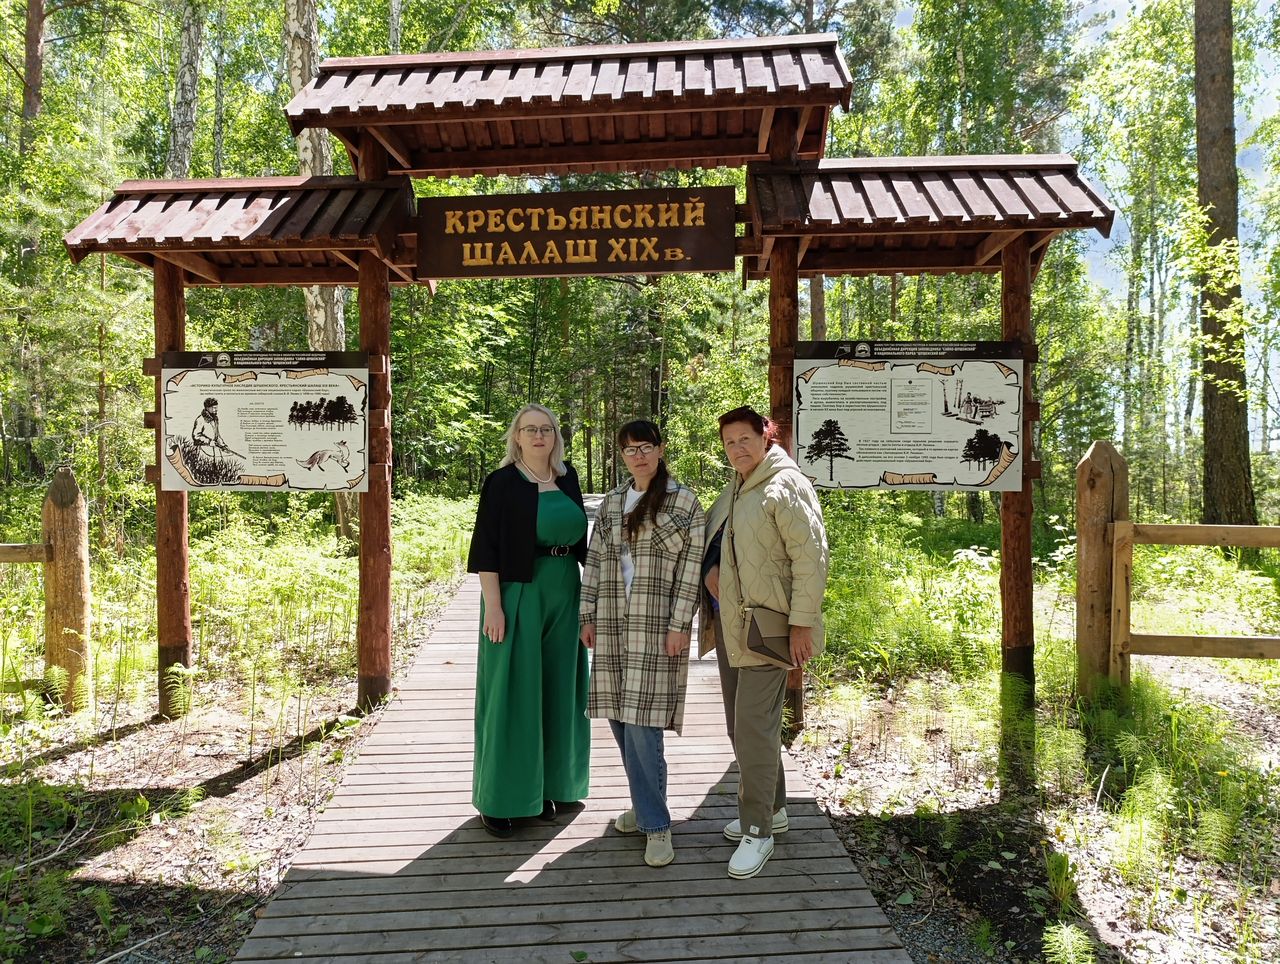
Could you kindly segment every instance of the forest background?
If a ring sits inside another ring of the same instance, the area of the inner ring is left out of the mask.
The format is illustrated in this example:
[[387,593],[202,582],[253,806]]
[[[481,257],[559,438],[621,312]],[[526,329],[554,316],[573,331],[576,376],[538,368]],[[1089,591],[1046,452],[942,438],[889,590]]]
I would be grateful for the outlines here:
[[[1274,779],[1246,751],[1223,750],[1226,727],[1145,687],[1133,716],[1109,721],[1110,747],[1087,758],[1073,695],[1070,600],[1075,466],[1094,439],[1112,439],[1130,463],[1133,518],[1193,522],[1205,517],[1205,362],[1242,345],[1241,431],[1249,440],[1247,492],[1261,524],[1280,523],[1280,390],[1275,371],[1280,335],[1280,6],[1248,0],[1234,5],[1234,109],[1239,135],[1239,246],[1213,247],[1199,187],[1192,0],[1076,4],[1070,0],[651,0],[372,0],[178,0],[26,0],[5,5],[0,53],[0,539],[37,541],[41,503],[55,467],[70,464],[89,498],[93,545],[96,702],[68,724],[21,683],[42,673],[39,570],[0,566],[0,680],[0,761],[16,767],[22,794],[0,793],[0,851],[25,855],[33,871],[0,873],[0,957],[46,959],[60,934],[68,961],[125,941],[131,925],[111,921],[126,892],[90,884],[96,923],[69,909],[72,870],[97,882],[148,822],[165,826],[223,784],[169,762],[190,758],[186,720],[172,755],[138,752],[170,768],[165,808],[154,791],[90,795],[95,780],[134,788],[136,778],[74,753],[75,740],[132,718],[142,739],[155,696],[153,493],[142,477],[156,450],[142,419],[155,397],[140,362],[153,353],[150,272],[105,256],[72,267],[60,239],[127,179],[349,172],[349,159],[323,136],[292,138],[282,109],[325,56],[837,31],[854,80],[852,105],[832,120],[827,156],[1070,152],[1119,212],[1110,240],[1070,233],[1055,240],[1033,290],[1041,476],[1035,494],[1038,609],[1039,776],[1046,814],[1107,804],[1123,845],[1097,864],[1132,872],[1121,918],[1157,930],[1183,912],[1233,921],[1234,961],[1275,959],[1280,889]],[[621,480],[611,432],[632,416],[663,423],[674,474],[709,496],[727,477],[714,416],[745,401],[767,407],[768,288],[727,275],[456,282],[393,289],[392,334],[397,646],[457,570],[475,491],[502,454],[501,435],[516,408],[533,399],[557,410],[585,488],[601,492]],[[986,763],[963,770],[968,804],[991,790],[994,687],[998,668],[997,514],[986,496],[903,493],[823,494],[835,560],[828,600],[833,647],[815,682],[840,707],[856,683],[844,748],[855,759],[858,729],[894,730],[869,708],[894,689],[951,713],[955,744],[975,732]],[[308,746],[313,721],[343,708],[354,667],[353,507],[320,495],[202,494],[190,500],[196,667],[178,680],[186,705],[244,709],[226,757],[262,776],[261,747]],[[973,276],[840,278],[802,287],[801,338],[998,339],[999,280]],[[359,315],[352,290],[197,289],[188,293],[189,350],[356,348]],[[1220,604],[1249,613],[1232,631],[1277,632],[1276,560],[1265,553],[1254,577],[1213,552],[1139,553],[1135,597],[1177,602],[1172,630]],[[420,195],[727,183],[743,189],[740,170],[549,178],[418,180]],[[274,888],[270,862],[229,832],[191,845],[218,881],[242,873],[257,901]],[[839,789],[835,809],[868,814],[955,808],[925,790],[853,806]],[[109,830],[93,855],[63,844],[69,823],[100,813]],[[1051,918],[1074,919],[1075,894],[1046,885],[1056,899],[1014,895]],[[1216,312],[1226,338],[1204,338],[1202,304],[1220,295]],[[253,819],[263,825],[281,804],[269,776]],[[1172,855],[1194,853],[1219,872],[1195,878]],[[1260,668],[1252,677],[1280,703],[1280,672]],[[67,771],[21,769],[39,751]],[[1040,937],[1012,934],[1005,941],[1039,954]]]
[[[110,257],[71,266],[60,237],[128,178],[252,176],[349,170],[349,159],[323,139],[294,141],[282,109],[323,56],[836,30],[854,77],[853,103],[832,124],[828,156],[1069,151],[1115,203],[1120,217],[1110,242],[1068,234],[1055,242],[1034,291],[1042,480],[1036,484],[1039,518],[1071,517],[1073,467],[1093,439],[1115,439],[1131,464],[1135,518],[1197,520],[1201,514],[1202,390],[1199,279],[1218,270],[1205,243],[1205,217],[1197,197],[1192,4],[1187,0],[1082,6],[1065,0],[931,0],[907,6],[887,0],[833,0],[794,7],[787,0],[531,2],[264,3],[196,0],[152,5],[124,0],[32,0],[9,9],[0,76],[0,171],[7,199],[0,227],[0,460],[6,517],[28,517],[55,464],[70,463],[87,486],[101,544],[144,544],[149,540],[150,491],[141,478],[153,450],[140,418],[152,401],[139,361],[150,353],[150,273]],[[767,403],[766,287],[728,276],[460,282],[395,290],[393,306],[395,485],[470,494],[499,455],[499,436],[515,406],[537,399],[562,413],[569,452],[592,490],[618,481],[610,429],[633,415],[658,418],[668,428],[675,472],[706,491],[723,477],[713,415],[743,401]],[[1244,295],[1229,323],[1248,343],[1247,393],[1256,499],[1264,522],[1280,515],[1280,470],[1272,452],[1280,395],[1272,373],[1280,315],[1280,116],[1276,95],[1277,8],[1249,2],[1235,8],[1236,113],[1241,131],[1241,273]],[[835,278],[809,288],[801,319],[815,303],[818,336],[894,339],[998,338],[998,283],[989,277]],[[286,349],[354,345],[356,324],[352,291],[194,290],[189,297],[189,349]],[[532,178],[479,178],[416,182],[418,192],[455,194],[655,184],[741,183],[741,171]],[[950,510],[981,519],[984,506],[975,496],[954,498]],[[252,496],[244,505],[270,511],[271,501]]]

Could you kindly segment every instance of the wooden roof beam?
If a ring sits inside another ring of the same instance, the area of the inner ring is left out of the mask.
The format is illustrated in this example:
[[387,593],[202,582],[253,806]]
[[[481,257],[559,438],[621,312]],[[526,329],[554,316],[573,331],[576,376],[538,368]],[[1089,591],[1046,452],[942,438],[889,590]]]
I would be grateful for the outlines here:
[[162,250],[154,252],[156,257],[175,265],[192,274],[209,282],[216,284],[224,283],[224,270],[200,254],[182,251],[170,251]]
[[412,160],[412,151],[401,136],[393,128],[382,126],[370,125],[367,129],[385,149],[387,153],[402,166],[407,168],[411,166]]
[[1009,230],[1005,231],[993,231],[984,239],[980,242],[975,251],[974,261],[975,265],[984,265],[1003,250],[1007,245],[1024,232],[1020,230]]

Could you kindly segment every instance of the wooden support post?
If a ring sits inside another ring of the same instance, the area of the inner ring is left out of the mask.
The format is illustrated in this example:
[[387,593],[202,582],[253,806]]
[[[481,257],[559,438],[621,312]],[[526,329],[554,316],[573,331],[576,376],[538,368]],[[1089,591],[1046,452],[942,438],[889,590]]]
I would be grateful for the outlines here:
[[1109,647],[1109,674],[1112,685],[1126,690],[1130,683],[1131,605],[1133,546],[1133,523],[1127,520],[1112,523],[1110,527],[1113,546],[1112,573],[1111,619]]
[[[156,569],[159,715],[170,718],[183,710],[183,701],[173,699],[175,694],[166,679],[167,671],[175,665],[190,667],[192,656],[192,636],[189,597],[188,516],[187,493],[161,491],[157,483],[156,500]],[[180,351],[185,349],[185,293],[182,280],[182,269],[167,261],[157,260],[154,266],[154,306],[155,348],[157,356],[167,351]],[[163,413],[163,378],[157,374],[155,392],[155,411]],[[163,465],[162,432],[156,431],[156,466]]]
[[87,505],[71,469],[65,466],[57,470],[44,502],[42,512],[43,538],[51,550],[44,568],[45,611],[45,667],[59,667],[66,675],[65,688],[52,695],[68,708],[82,709],[92,705],[93,655],[90,631],[90,578]]
[[[358,688],[357,707],[362,713],[374,709],[391,691],[391,498],[390,493],[391,435],[389,419],[370,427],[370,473],[368,490],[360,496],[360,569],[357,635],[358,657]],[[359,276],[360,342],[362,351],[383,355],[390,354],[390,285],[388,268],[375,253],[367,252],[361,254]],[[369,410],[389,410],[391,399],[389,367],[387,373],[370,375]]]
[[1110,675],[1113,546],[1109,526],[1111,522],[1128,520],[1128,464],[1109,441],[1095,441],[1077,467],[1076,634],[1078,675],[1077,690],[1082,699],[1090,700],[1097,696],[1099,683]]
[[[1022,489],[1001,494],[1002,696],[1001,769],[1016,784],[1029,782],[1034,772],[1034,709],[1035,695],[1032,542],[1032,486],[1024,474]],[[1031,285],[1029,240],[1024,235],[1010,242],[1002,251],[1002,337],[1031,349],[1034,341],[1030,307]],[[1021,443],[1024,467],[1032,460],[1032,423],[1029,417],[1032,394],[1031,360],[1024,365],[1023,414]]]
[[[796,237],[776,239],[769,262],[770,357],[768,374],[770,391],[770,417],[778,426],[778,444],[794,456],[793,432],[794,364],[799,312],[798,283],[799,244]],[[768,142],[771,162],[777,164],[795,164],[797,156],[799,118],[794,108],[774,111],[771,121],[773,127]],[[786,703],[790,713],[790,730],[795,733],[804,728],[804,670],[796,669],[788,674]]]
[[[379,705],[391,692],[391,589],[392,567],[391,536],[391,447],[390,408],[391,401],[390,328],[391,294],[389,269],[373,251],[360,254],[358,300],[360,320],[360,350],[386,361],[377,372],[371,371],[368,404],[370,411],[384,411],[386,420],[369,427],[369,487],[360,497],[360,567],[357,633],[358,663],[357,710],[367,712]],[[363,181],[378,181],[388,176],[388,156],[385,146],[366,131],[358,142],[358,177]]]

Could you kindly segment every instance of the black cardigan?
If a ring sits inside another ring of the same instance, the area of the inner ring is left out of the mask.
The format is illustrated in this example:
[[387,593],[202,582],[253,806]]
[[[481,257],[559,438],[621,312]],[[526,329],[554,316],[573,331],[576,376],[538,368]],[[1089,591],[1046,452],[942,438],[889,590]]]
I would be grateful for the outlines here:
[[[497,572],[501,582],[530,582],[533,577],[536,541],[536,521],[539,491],[538,485],[526,479],[512,463],[488,474],[482,487],[467,565],[468,572]],[[556,479],[556,485],[582,509],[584,505],[576,470],[566,463],[567,473]],[[585,564],[587,551],[586,534],[571,548],[579,563]]]

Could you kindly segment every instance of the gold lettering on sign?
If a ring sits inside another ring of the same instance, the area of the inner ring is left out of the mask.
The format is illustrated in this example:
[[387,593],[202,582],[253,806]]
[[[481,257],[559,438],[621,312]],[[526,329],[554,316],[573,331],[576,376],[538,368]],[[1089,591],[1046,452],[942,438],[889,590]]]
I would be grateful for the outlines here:
[[597,259],[597,240],[566,240],[566,262],[571,264],[576,263],[595,263]]
[[668,261],[678,261],[687,260],[688,258],[681,247],[673,247],[664,249],[664,259]]
[[549,208],[545,210],[547,217],[547,230],[552,231],[561,231],[565,230],[566,224],[566,219],[560,214],[553,209]]
[[452,210],[446,212],[446,219],[445,234],[459,234],[464,233],[464,230],[461,211]]
[[612,229],[612,207],[608,205],[597,205],[591,207],[591,227],[594,229]]
[[517,264],[516,257],[510,245],[506,242],[502,242],[495,263],[499,265],[508,264]]
[[621,229],[626,229],[631,227],[633,223],[632,205],[628,204],[619,204],[614,207],[614,224]]
[[543,263],[562,263],[562,259],[557,245],[555,241],[547,241],[545,250],[543,256]]
[[697,198],[695,198],[684,204],[685,218],[685,226],[705,226],[705,203]]
[[485,218],[484,212],[478,209],[467,212],[467,233],[471,234],[476,232],[483,226]]
[[658,225],[660,228],[671,227],[679,227],[680,223],[680,205],[677,201],[670,203],[663,203],[658,205]]
[[511,209],[506,212],[506,222],[508,230],[514,233],[521,233],[524,229],[525,223],[523,217],[523,209]]
[[635,210],[635,226],[638,228],[651,228],[655,226],[655,223],[652,212],[653,204],[637,204]]
[[477,243],[463,242],[463,264],[467,266],[487,266],[493,264],[493,242],[485,242]]

